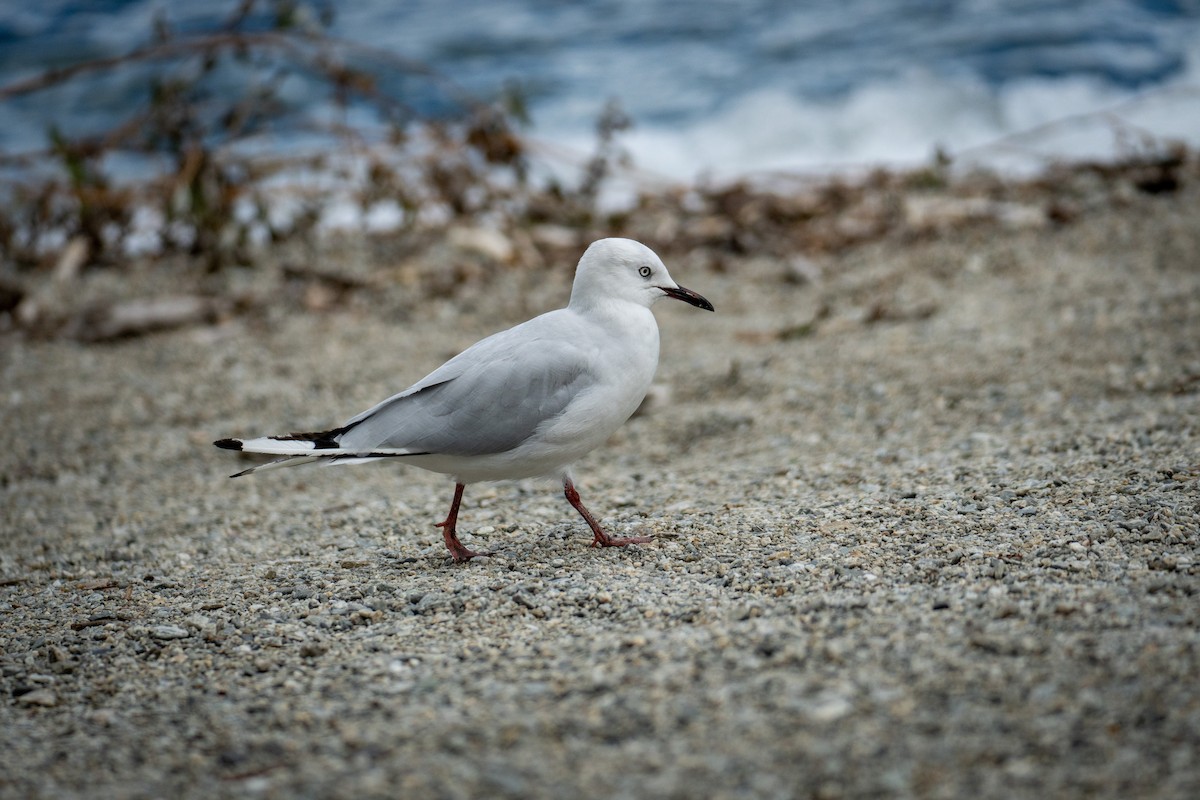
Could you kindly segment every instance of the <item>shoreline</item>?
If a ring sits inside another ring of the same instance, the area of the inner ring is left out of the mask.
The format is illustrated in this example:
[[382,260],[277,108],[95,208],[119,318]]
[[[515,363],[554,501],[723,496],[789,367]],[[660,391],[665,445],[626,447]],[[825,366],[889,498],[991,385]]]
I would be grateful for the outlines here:
[[[500,552],[462,566],[447,563],[436,527],[453,488],[444,477],[371,465],[353,470],[297,469],[229,482],[238,463],[208,444],[221,436],[326,426],[404,386],[479,337],[565,302],[579,241],[510,237],[514,265],[536,250],[542,268],[521,269],[486,254],[488,239],[461,233],[424,243],[347,240],[322,252],[294,243],[257,267],[210,274],[186,262],[83,273],[60,302],[46,294],[50,334],[0,332],[0,395],[7,412],[0,466],[4,543],[0,548],[1,797],[163,796],[661,796],[1190,797],[1200,790],[1200,696],[1191,677],[1200,671],[1200,516],[1196,421],[1200,404],[1200,188],[1193,159],[1185,159],[1172,189],[1142,191],[1136,177],[1081,171],[1039,186],[979,184],[978,201],[890,183],[806,198],[727,193],[684,215],[682,200],[660,197],[614,233],[675,243],[662,254],[676,279],[714,301],[710,319],[659,309],[663,341],[656,403],[579,466],[577,484],[589,507],[614,535],[654,535],[651,545],[598,551],[556,489],[534,481],[469,488],[460,519],[463,542]],[[58,332],[117,298],[171,294],[226,299],[183,327],[86,344]]]
[[1200,156],[1181,146],[1111,162],[1079,162],[1054,165],[1034,177],[1010,178],[986,171],[964,172],[947,163],[900,171],[879,169],[856,175],[829,175],[770,185],[746,179],[711,185],[683,185],[641,193],[632,207],[606,214],[581,204],[583,195],[556,198],[553,192],[527,187],[514,210],[501,211],[506,201],[493,196],[497,209],[432,214],[429,220],[390,230],[370,227],[375,208],[365,197],[338,213],[347,221],[359,220],[359,228],[325,228],[310,219],[311,227],[280,233],[276,243],[219,248],[216,258],[173,252],[118,257],[78,234],[28,264],[12,257],[0,263],[0,336],[62,337],[88,342],[112,341],[170,329],[209,325],[286,302],[291,311],[327,311],[379,291],[410,309],[422,301],[449,297],[514,270],[570,269],[588,243],[604,236],[626,236],[648,244],[665,258],[707,271],[755,270],[754,260],[785,262],[789,280],[797,284],[818,281],[825,266],[857,248],[881,242],[904,246],[968,230],[983,235],[1013,235],[1022,231],[1070,227],[1084,217],[1134,204],[1143,196],[1171,195],[1200,177]]

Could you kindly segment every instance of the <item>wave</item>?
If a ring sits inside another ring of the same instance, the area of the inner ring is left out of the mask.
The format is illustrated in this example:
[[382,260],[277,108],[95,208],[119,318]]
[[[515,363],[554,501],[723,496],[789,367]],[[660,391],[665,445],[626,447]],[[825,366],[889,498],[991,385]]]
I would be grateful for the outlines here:
[[[967,166],[988,168],[1008,174],[1031,174],[1057,161],[1112,160],[1174,141],[1200,147],[1200,47],[1188,55],[1185,66],[1172,79],[1142,91],[1121,87],[1093,76],[1026,78],[993,85],[972,77],[947,78],[916,68],[892,78],[863,85],[834,99],[810,99],[778,87],[759,89],[732,100],[708,115],[682,121],[638,126],[621,139],[641,179],[651,181],[726,180],[759,173],[826,173],[885,167],[910,167],[927,163],[939,153]],[[535,125],[539,138],[585,153],[594,137],[590,131],[573,128],[548,129]]]

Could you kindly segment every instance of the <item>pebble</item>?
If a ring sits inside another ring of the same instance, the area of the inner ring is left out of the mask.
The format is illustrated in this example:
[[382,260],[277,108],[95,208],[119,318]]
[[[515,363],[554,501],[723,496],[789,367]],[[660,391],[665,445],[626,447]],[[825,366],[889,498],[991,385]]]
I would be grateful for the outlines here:
[[160,640],[171,640],[187,638],[191,635],[187,629],[173,625],[158,625],[150,627],[150,637]]
[[17,696],[16,701],[20,704],[26,706],[53,707],[58,705],[59,699],[55,691],[49,688],[39,688]]

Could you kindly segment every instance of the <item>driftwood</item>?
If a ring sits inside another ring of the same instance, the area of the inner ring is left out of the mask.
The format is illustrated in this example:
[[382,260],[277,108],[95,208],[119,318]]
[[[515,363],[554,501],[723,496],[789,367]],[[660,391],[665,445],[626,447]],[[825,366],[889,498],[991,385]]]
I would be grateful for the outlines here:
[[191,325],[212,323],[229,310],[229,303],[220,299],[194,295],[168,295],[93,306],[68,319],[61,330],[64,336],[86,342],[102,342]]

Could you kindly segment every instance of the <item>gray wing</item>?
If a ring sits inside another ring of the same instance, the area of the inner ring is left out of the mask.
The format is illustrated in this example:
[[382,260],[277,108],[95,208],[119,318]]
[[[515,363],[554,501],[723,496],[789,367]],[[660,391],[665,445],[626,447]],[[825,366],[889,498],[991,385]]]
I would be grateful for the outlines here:
[[352,419],[338,439],[340,449],[364,452],[376,448],[396,448],[418,453],[472,456],[510,451],[529,438],[541,423],[560,414],[575,397],[595,383],[595,374],[588,366],[587,349],[552,331],[527,323],[479,342],[410,388]]

